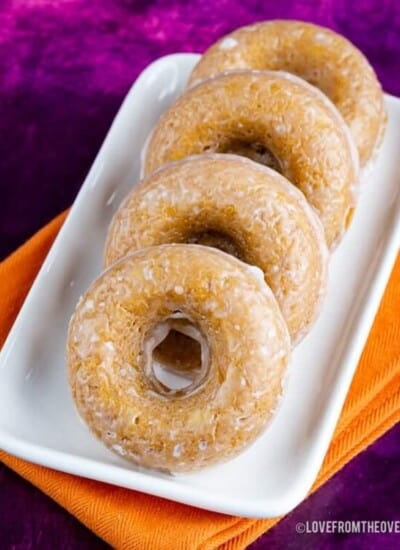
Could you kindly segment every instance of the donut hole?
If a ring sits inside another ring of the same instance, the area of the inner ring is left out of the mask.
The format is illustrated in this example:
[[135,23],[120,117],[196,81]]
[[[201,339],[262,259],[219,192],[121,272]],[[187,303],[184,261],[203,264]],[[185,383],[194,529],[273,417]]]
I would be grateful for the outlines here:
[[153,351],[153,357],[155,361],[162,364],[174,372],[176,371],[183,374],[189,385],[193,379],[195,375],[201,367],[201,346],[199,341],[184,334],[178,330],[171,328],[167,335]]
[[159,384],[163,386],[162,394],[169,393],[172,391],[179,391],[186,390],[193,383],[193,378],[189,374],[184,371],[174,370],[173,366],[167,365],[154,360],[153,367],[153,373]]
[[255,141],[254,142],[243,140],[232,140],[223,146],[218,152],[226,154],[233,154],[246,157],[258,163],[271,168],[277,172],[282,173],[282,167],[278,158],[262,143]]
[[155,326],[145,340],[144,352],[145,360],[145,372],[155,391],[161,395],[172,397],[183,397],[192,393],[203,384],[209,370],[209,352],[207,342],[200,329],[190,319],[180,312],[175,312],[172,316]]
[[190,244],[197,244],[210,247],[215,248],[234,256],[243,261],[245,261],[245,255],[240,245],[228,234],[222,231],[208,229],[202,231],[194,232],[185,239],[185,243]]

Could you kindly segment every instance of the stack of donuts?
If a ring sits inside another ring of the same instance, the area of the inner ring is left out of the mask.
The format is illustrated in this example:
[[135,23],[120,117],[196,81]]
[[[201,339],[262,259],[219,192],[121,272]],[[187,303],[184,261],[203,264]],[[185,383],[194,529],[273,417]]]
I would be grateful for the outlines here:
[[[381,87],[368,61],[349,41],[328,29],[296,21],[272,21],[241,28],[213,44],[192,71],[186,91],[162,114],[149,140],[144,165],[144,178],[131,190],[112,219],[105,244],[104,271],[79,301],[70,323],[67,346],[70,386],[79,412],[94,433],[112,450],[140,466],[174,472],[193,471],[234,457],[261,434],[274,416],[283,391],[292,348],[307,334],[317,318],[326,289],[329,253],[339,244],[351,222],[356,204],[360,170],[373,158],[385,132],[386,116]],[[184,386],[165,382],[166,378],[186,381]]]

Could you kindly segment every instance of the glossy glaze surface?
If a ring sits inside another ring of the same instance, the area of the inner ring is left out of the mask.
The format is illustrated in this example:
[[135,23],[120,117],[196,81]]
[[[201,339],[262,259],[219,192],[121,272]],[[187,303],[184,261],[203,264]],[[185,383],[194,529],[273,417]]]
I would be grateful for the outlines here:
[[193,72],[190,81],[192,85],[202,80],[226,71],[237,69],[255,69],[282,70],[298,75],[319,88],[330,98],[340,111],[349,127],[355,140],[362,165],[367,163],[381,143],[386,123],[386,113],[384,105],[382,88],[371,66],[365,56],[358,49],[342,36],[324,27],[298,21],[276,20],[243,27],[221,38],[207,50]]
[[230,155],[206,154],[176,162],[165,166],[134,187],[114,217],[109,228],[105,250],[105,266],[110,265],[127,254],[145,247],[174,242],[198,242],[222,248],[250,264],[260,268],[279,303],[290,332],[293,344],[298,343],[308,332],[318,315],[326,289],[329,256],[320,221],[299,190],[277,172],[242,157]]
[[282,174],[302,191],[312,206],[317,210],[323,225],[328,246],[332,248],[340,242],[351,220],[356,201],[355,192],[359,182],[358,161],[353,142],[342,119],[333,105],[321,92],[301,79],[288,73],[268,71],[239,71],[211,78],[186,91],[161,117],[151,136],[146,153],[145,170],[147,175],[167,162],[178,160],[196,154],[215,152],[219,153],[232,152],[261,147],[272,154]]
[[[67,354],[71,387],[79,412],[97,436],[115,453],[141,466],[175,472],[196,470],[233,458],[262,433],[273,416],[283,392],[283,381],[290,355],[290,339],[282,314],[270,288],[265,284],[262,272],[219,250],[198,245],[172,244],[142,249],[114,264],[90,287],[78,304],[69,327]],[[159,382],[154,369],[153,350],[164,337],[163,327],[178,314],[183,314],[204,337],[201,373],[187,388],[173,390]]]

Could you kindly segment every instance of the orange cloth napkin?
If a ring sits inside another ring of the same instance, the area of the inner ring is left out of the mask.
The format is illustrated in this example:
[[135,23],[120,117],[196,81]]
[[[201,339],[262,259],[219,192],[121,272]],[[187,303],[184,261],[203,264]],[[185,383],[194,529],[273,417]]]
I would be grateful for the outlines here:
[[[140,493],[72,476],[31,464],[0,451],[0,460],[38,487],[69,511],[112,546],[119,549],[157,550],[232,549],[243,548],[276,523],[280,519],[266,520],[252,520],[222,515],[197,509]],[[314,491],[356,454],[366,447],[400,419],[400,259],[398,259],[364,351],[326,458],[313,489]],[[35,276],[65,218],[64,213],[45,227],[7,259],[0,264],[0,346],[3,343],[21,306]]]

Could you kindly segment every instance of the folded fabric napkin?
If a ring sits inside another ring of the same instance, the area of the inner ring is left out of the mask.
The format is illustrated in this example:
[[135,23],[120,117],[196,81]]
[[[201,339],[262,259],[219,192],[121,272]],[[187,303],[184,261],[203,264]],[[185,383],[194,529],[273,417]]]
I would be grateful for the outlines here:
[[[222,515],[194,508],[137,492],[61,473],[23,461],[0,451],[0,460],[38,487],[70,512],[111,545],[119,549],[175,549],[234,549],[243,548],[280,520],[252,520]],[[397,422],[400,417],[400,260],[398,258],[356,373],[325,461],[312,490],[316,489],[353,457]],[[0,345],[2,345],[33,281],[66,215],[62,214],[45,227],[7,259],[0,264]]]

